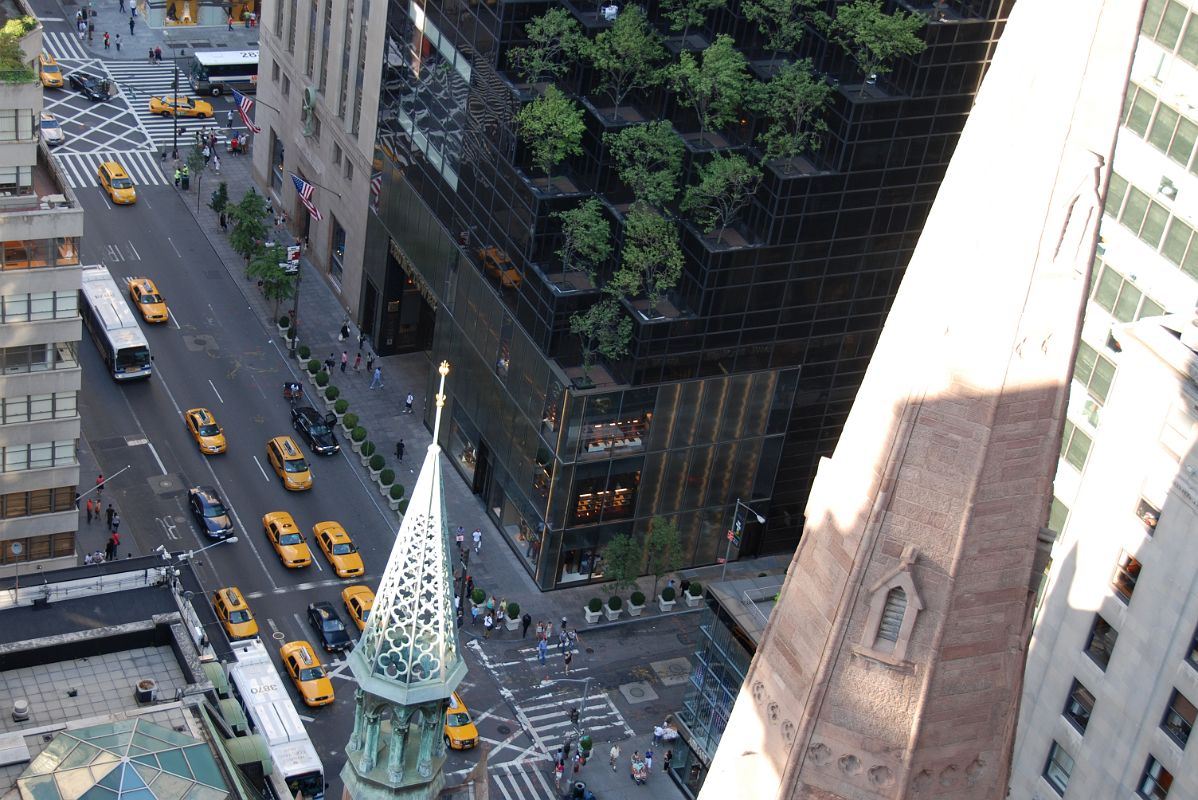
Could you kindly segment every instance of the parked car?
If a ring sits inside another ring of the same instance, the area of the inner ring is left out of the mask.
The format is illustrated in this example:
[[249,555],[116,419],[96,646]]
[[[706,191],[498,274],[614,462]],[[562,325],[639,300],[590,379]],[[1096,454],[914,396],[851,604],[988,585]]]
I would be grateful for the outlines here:
[[233,522],[216,489],[212,486],[202,485],[189,489],[189,507],[199,526],[202,533],[211,538],[224,540],[233,534]]
[[63,143],[65,136],[62,128],[56,117],[47,111],[40,114],[40,135],[49,147],[54,147]]
[[339,452],[340,448],[333,427],[336,423],[335,414],[329,413],[322,415],[315,409],[310,406],[296,406],[291,409],[291,415],[294,428],[307,442],[313,452],[320,455],[333,455]]

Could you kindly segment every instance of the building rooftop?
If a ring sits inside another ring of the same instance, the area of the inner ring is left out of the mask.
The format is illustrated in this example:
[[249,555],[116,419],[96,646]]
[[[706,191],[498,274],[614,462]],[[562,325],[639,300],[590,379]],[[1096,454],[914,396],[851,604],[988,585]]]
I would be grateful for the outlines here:
[[709,585],[707,589],[720,605],[736,622],[755,644],[759,643],[785,578],[784,572],[780,571],[762,576],[722,582]]

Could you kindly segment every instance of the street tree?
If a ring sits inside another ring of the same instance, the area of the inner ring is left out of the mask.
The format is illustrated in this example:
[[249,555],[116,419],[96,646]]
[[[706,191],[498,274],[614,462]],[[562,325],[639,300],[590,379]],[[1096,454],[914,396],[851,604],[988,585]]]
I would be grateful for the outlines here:
[[661,5],[662,12],[669,23],[670,31],[681,32],[684,50],[690,28],[702,26],[706,21],[709,13],[726,6],[727,0],[662,0]]
[[[835,17],[829,24],[831,39],[842,47],[857,65],[867,79],[871,76],[889,73],[898,57],[919,55],[928,46],[916,33],[924,27],[926,20],[923,16],[898,10],[890,15],[883,10],[882,0],[854,0],[848,4],[839,6]],[[860,93],[866,90],[863,82]]]
[[570,70],[580,57],[588,41],[577,20],[565,8],[555,8],[531,20],[524,28],[529,44],[512,48],[509,52],[509,66],[529,84],[558,80]]
[[657,595],[657,583],[660,578],[681,568],[684,564],[681,539],[676,523],[660,517],[654,517],[651,522],[649,532],[646,538],[646,549],[648,553],[647,571],[654,576],[653,596]]
[[762,178],[762,171],[739,154],[727,155],[716,153],[709,162],[699,168],[699,182],[687,188],[682,204],[682,209],[691,215],[707,234],[720,230],[716,243],[722,243],[723,230],[728,227],[753,196]]
[[215,213],[219,214],[227,209],[228,205],[228,183],[222,180],[218,185],[217,189],[212,193],[209,206]]
[[615,591],[634,588],[641,573],[641,566],[643,559],[643,547],[635,538],[628,534],[621,533],[613,537],[602,552],[605,567],[604,576],[613,579]]
[[243,257],[248,265],[251,258],[261,247],[268,231],[265,223],[266,211],[266,200],[251,187],[239,202],[228,207],[227,211],[233,222],[233,229],[230,235],[230,243],[234,250]]
[[586,49],[590,61],[600,76],[600,85],[610,96],[615,107],[613,118],[619,119],[622,103],[632,91],[646,89],[659,84],[662,78],[661,66],[668,56],[659,34],[650,26],[643,9],[637,6],[629,6],[621,10],[612,27],[599,33]]
[[570,331],[580,339],[583,361],[583,374],[588,378],[597,356],[601,356],[610,361],[618,360],[627,354],[632,332],[632,321],[623,310],[616,297],[607,296],[586,310],[573,314],[570,319]]
[[623,128],[619,132],[604,134],[604,140],[614,160],[619,177],[631,190],[638,201],[660,208],[667,206],[677,194],[682,171],[684,144],[669,122],[663,120]]
[[553,169],[568,157],[582,154],[581,141],[584,130],[583,112],[574,101],[565,96],[554,86],[549,86],[544,94],[521,108],[517,115],[516,120],[520,134],[529,148],[534,161],[546,176],[546,189],[550,186]]
[[670,84],[682,103],[695,111],[700,127],[701,141],[705,142],[708,130],[723,128],[737,119],[738,113],[748,97],[752,81],[745,56],[735,48],[734,40],[726,34],[720,34],[712,44],[702,52],[699,58],[688,51],[683,51],[677,64],[670,68],[668,74]]
[[663,294],[676,286],[681,278],[683,258],[676,224],[648,205],[635,202],[626,216],[624,230],[624,242],[621,265],[609,282],[609,289],[631,298],[643,293],[648,300],[650,313],[654,312]]
[[820,148],[820,135],[827,130],[827,123],[822,117],[832,98],[832,88],[822,76],[817,75],[809,59],[784,64],[767,82],[758,84],[755,93],[754,106],[769,122],[757,140],[764,146],[766,159],[789,159]]
[[740,7],[745,18],[757,24],[758,30],[763,36],[766,49],[774,53],[776,57],[786,53],[793,53],[802,39],[807,24],[813,21],[818,0],[744,0]]
[[281,264],[286,262],[287,255],[285,248],[277,245],[261,247],[252,255],[246,271],[247,278],[256,280],[265,298],[273,303],[272,319],[278,319],[280,302],[292,298],[296,290],[296,277],[287,274]]
[[561,260],[563,272],[578,271],[586,272],[594,280],[596,268],[607,260],[612,251],[611,228],[598,199],[591,197],[569,211],[555,212],[551,216],[561,222],[562,245],[557,254]]
[[193,145],[187,155],[186,162],[190,175],[194,179],[196,186],[196,209],[199,210],[200,205],[201,187],[203,172],[205,165],[202,146],[198,143]]

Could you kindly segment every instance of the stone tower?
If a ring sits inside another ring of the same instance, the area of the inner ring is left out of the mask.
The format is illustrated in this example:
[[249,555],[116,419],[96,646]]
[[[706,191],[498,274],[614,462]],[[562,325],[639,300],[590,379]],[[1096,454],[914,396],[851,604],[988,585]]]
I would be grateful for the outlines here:
[[1118,121],[1143,0],[1059,0],[1017,4],[967,123],[834,455],[822,463],[807,509],[807,526],[777,604],[733,709],[699,798],[753,798],[998,800],[1006,790],[1032,607],[1052,534],[1045,531],[1077,335]]
[[371,614],[360,640],[347,661],[357,682],[353,732],[346,748],[348,759],[341,773],[347,796],[359,800],[424,800],[438,796],[444,787],[442,724],[447,699],[464,677],[466,667],[460,651],[456,632],[438,436],[449,364],[442,362],[434,433],[379,587]]

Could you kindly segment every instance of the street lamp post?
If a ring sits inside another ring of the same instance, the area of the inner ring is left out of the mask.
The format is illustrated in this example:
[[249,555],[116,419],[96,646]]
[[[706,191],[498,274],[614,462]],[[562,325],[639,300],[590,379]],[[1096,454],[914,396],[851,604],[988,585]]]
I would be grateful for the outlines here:
[[298,345],[299,336],[298,331],[298,306],[301,282],[302,280],[302,256],[301,260],[296,262],[296,281],[291,314],[291,328],[292,336],[290,343],[289,351],[294,353]]
[[728,529],[726,547],[721,574],[721,582],[725,579],[727,566],[730,555],[731,546],[736,539],[738,546],[742,533],[745,520],[739,515],[742,507],[753,514],[759,524],[764,524],[766,520],[763,516],[752,510],[748,504],[737,498],[734,510],[733,525]]
[[[581,727],[589,696],[589,688],[593,677],[588,677],[584,679],[561,678],[553,679],[547,678],[540,683],[540,687],[547,687],[559,682],[582,683],[584,686],[581,704],[577,709],[572,709],[571,720],[574,725],[574,733],[573,742],[577,743],[581,738]],[[571,744],[569,739],[566,744]]]
[[231,536],[229,537],[212,543],[196,550],[189,550],[178,554],[178,559],[182,561],[187,560],[191,560],[197,554],[222,544],[228,543],[232,544],[238,541],[238,536]]
[[178,48],[176,57],[173,60],[174,73],[173,80],[173,89],[174,97],[172,101],[175,104],[172,110],[173,130],[173,151],[172,158],[176,160],[179,158],[178,147],[178,103],[179,81],[178,59],[183,57],[185,53],[185,48]]

